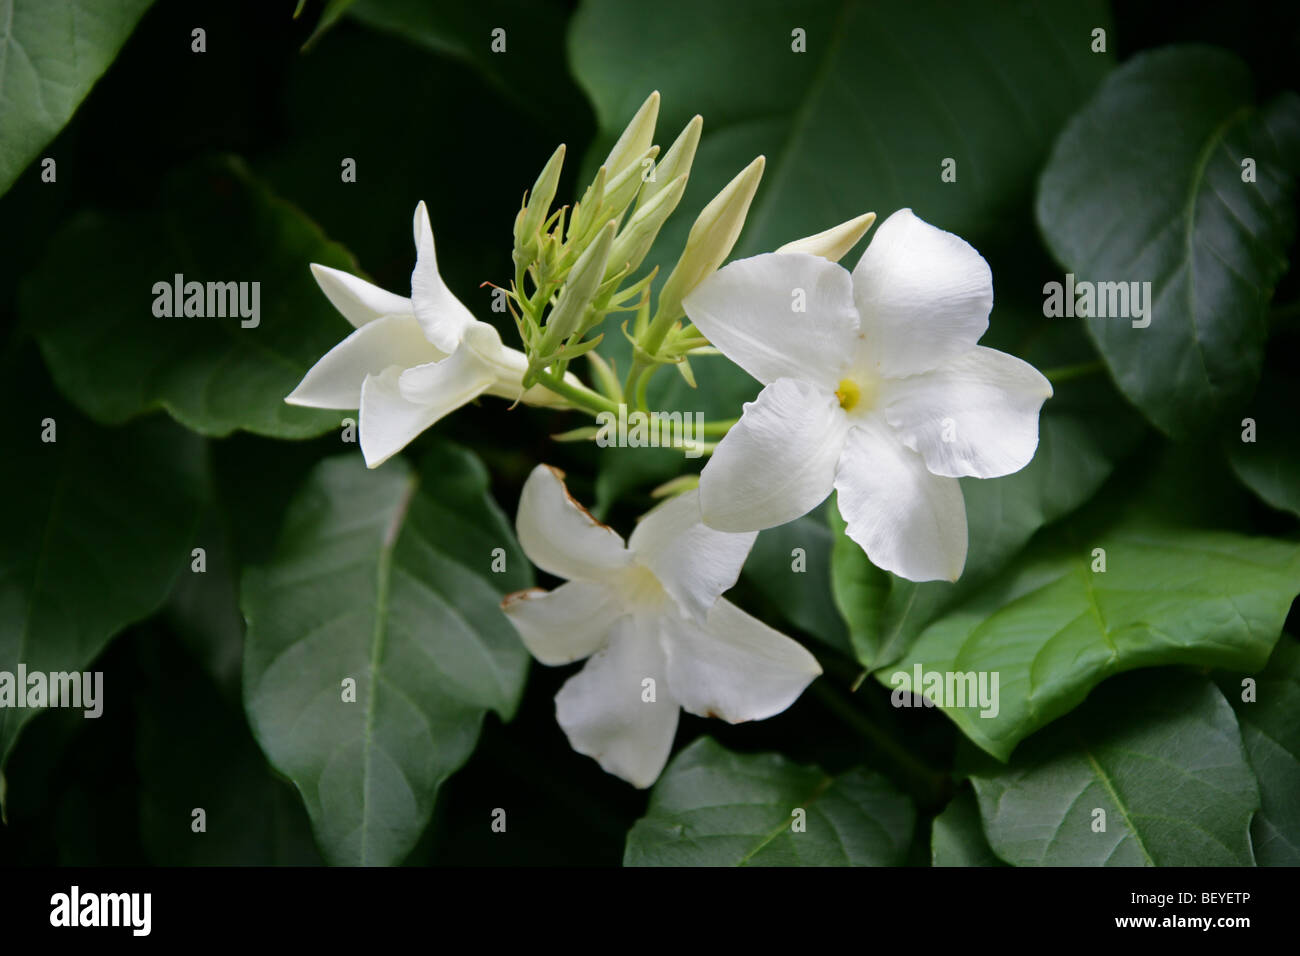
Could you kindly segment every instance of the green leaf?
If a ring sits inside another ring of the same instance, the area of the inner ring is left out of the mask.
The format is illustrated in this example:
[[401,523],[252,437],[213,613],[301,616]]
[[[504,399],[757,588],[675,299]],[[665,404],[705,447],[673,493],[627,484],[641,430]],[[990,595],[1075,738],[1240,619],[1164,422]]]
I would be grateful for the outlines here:
[[[568,20],[568,6],[558,0],[479,0],[475,3],[435,4],[419,0],[357,0],[349,9],[350,16],[370,27],[396,35],[437,54],[463,62],[480,74],[495,90],[526,112],[552,125],[556,117],[585,112],[585,104],[564,67],[564,35]],[[505,43],[504,50],[493,50],[493,43]],[[500,28],[505,35],[493,33]]]
[[[529,657],[498,605],[503,594],[530,585],[532,573],[505,520],[488,495],[486,470],[469,452],[438,443],[415,472],[402,459],[370,473],[355,454],[328,459],[317,467],[289,509],[277,550],[268,564],[245,573],[241,602],[249,626],[245,647],[245,705],[256,737],[273,764],[295,782],[304,799],[324,856],[335,864],[395,864],[401,862],[428,823],[439,785],[470,756],[487,709],[509,719],[518,703]],[[493,574],[494,549],[504,549],[506,572]],[[355,680],[355,702],[344,702],[343,681]]]
[[629,831],[624,866],[867,866],[900,865],[906,860],[916,815],[910,801],[882,777],[858,768],[832,778],[817,768],[795,764],[776,754],[733,754],[709,738],[702,738],[677,754],[653,789],[647,814]]
[[[855,653],[864,666],[874,669],[893,663],[903,655],[930,621],[992,579],[1029,541],[1038,530],[1082,506],[1111,474],[1116,462],[1135,448],[1143,429],[1108,383],[1099,377],[1079,377],[1057,384],[1041,415],[1039,446],[1032,461],[1018,473],[996,479],[961,478],[968,520],[968,556],[959,582],[912,582],[874,567],[859,546],[844,534],[844,524],[836,508],[829,510],[835,539],[832,561],[832,579],[837,607],[847,623]],[[988,337],[990,346],[1003,347],[1042,368],[1070,366],[1091,353],[1077,328],[1057,326],[1045,330],[1024,308],[996,311]]]
[[[995,581],[928,627],[901,661],[875,675],[884,683],[921,692],[936,702],[974,743],[1003,761],[1023,738],[1073,709],[1106,677],[1130,669],[1167,664],[1246,669],[1262,667],[1277,639],[1292,600],[1300,590],[1300,546],[1286,541],[1225,532],[1201,531],[1152,524],[1128,514],[1106,521],[1098,509],[1090,509],[1063,527],[1046,532]],[[931,683],[949,674],[984,674],[998,678],[995,708],[949,700]],[[913,687],[918,666],[924,687]]]
[[1291,377],[1266,375],[1253,399],[1244,409],[1244,417],[1253,420],[1253,441],[1243,441],[1246,425],[1231,423],[1224,444],[1228,461],[1235,475],[1262,500],[1273,507],[1300,516],[1300,431],[1295,417],[1300,408],[1300,385]]
[[[1056,258],[1082,282],[1151,282],[1150,327],[1134,328],[1129,318],[1095,317],[1083,320],[1123,393],[1160,429],[1173,436],[1185,436],[1249,394],[1260,374],[1272,288],[1287,269],[1285,254],[1295,230],[1294,178],[1300,169],[1300,96],[1287,92],[1263,108],[1255,106],[1248,67],[1231,54],[1209,48],[1179,47],[1137,55],[1113,75],[1062,132],[1040,181],[1037,220]],[[1255,182],[1244,182],[1243,160],[1255,161]]]
[[[1027,742],[1009,766],[992,765],[972,776],[989,842],[998,855],[1014,865],[1204,866],[1251,865],[1250,818],[1259,806],[1259,794],[1232,709],[1208,679],[1172,671],[1127,676],[1107,683],[1078,711]],[[1097,809],[1105,811],[1105,832],[1093,831],[1101,822]]]
[[952,867],[985,867],[1006,865],[992,850],[984,833],[976,800],[971,790],[963,788],[933,821],[931,836],[931,861],[933,866]]
[[[122,429],[104,430],[87,422],[20,371],[4,368],[7,413],[0,424],[0,444],[6,451],[0,478],[0,669],[15,675],[20,662],[32,673],[84,671],[121,629],[153,613],[165,600],[179,571],[188,563],[203,496],[203,442],[164,419],[150,419]],[[21,728],[37,711],[0,706],[0,765],[7,757]],[[41,441],[52,426],[55,442]]]
[[[1047,8],[1040,5],[955,6],[936,0],[892,0],[867,4],[817,0],[792,8],[779,0],[661,0],[649,15],[642,6],[608,0],[583,3],[571,23],[569,49],[574,73],[594,104],[599,130],[585,163],[592,173],[636,109],[653,88],[663,94],[657,141],[666,148],[695,112],[704,115],[704,131],[684,199],[661,233],[642,271],[658,264],[661,278],[671,269],[700,210],[757,154],[769,161],[733,258],[768,252],[872,209],[883,219],[898,208],[911,207],[922,218],[973,242],[983,252],[998,242],[1013,248],[1012,261],[1021,261],[1030,223],[1032,180],[1058,131],[1111,67],[1112,58],[1089,50],[1090,30],[1111,25],[1107,4],[1096,0]],[[758,391],[758,383],[723,358],[705,358],[692,364],[700,388],[691,390],[678,375],[660,370],[649,391],[651,407],[703,412],[708,418],[733,418]],[[621,369],[627,370],[630,350],[618,335],[609,336]],[[957,160],[957,183],[940,180],[943,159]],[[792,52],[793,28],[806,31],[806,53]],[[672,50],[671,56],[646,57],[645,50]],[[852,269],[859,254],[852,251],[842,261]],[[610,455],[610,467],[625,467]]]
[[[316,286],[308,265],[313,262],[358,272],[350,256],[292,207],[273,197],[234,160],[202,162],[169,178],[151,212],[129,216],[90,212],[76,219],[53,240],[49,253],[20,290],[20,313],[34,329],[54,379],[64,394],[95,419],[114,425],[154,408],[162,408],[187,427],[213,437],[241,429],[282,438],[303,438],[335,428],[345,413],[288,406],[283,400],[319,358],[352,330]],[[225,317],[156,317],[154,283],[172,284],[177,273],[188,283],[259,282],[259,324],[245,328],[239,313]]]
[[52,3],[47,0],[0,0],[0,130],[0,196],[5,193],[25,168],[60,131],[117,54],[153,0],[64,0]]
[[1262,866],[1300,866],[1300,804],[1296,798],[1300,791],[1300,696],[1300,645],[1290,635],[1284,635],[1265,670],[1257,676],[1253,701],[1242,700],[1245,692],[1240,678],[1219,677],[1219,686],[1236,711],[1248,755],[1259,785],[1262,805],[1250,828],[1256,861]]

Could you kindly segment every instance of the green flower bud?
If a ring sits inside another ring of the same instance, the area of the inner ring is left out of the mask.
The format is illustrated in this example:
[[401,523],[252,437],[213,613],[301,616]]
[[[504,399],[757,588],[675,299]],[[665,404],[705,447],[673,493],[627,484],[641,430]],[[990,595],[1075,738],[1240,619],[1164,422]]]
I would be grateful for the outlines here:
[[686,187],[687,175],[680,175],[670,183],[652,199],[637,209],[616,238],[610,256],[606,274],[607,278],[626,265],[630,274],[640,265],[652,247],[662,226],[678,205]]
[[[691,229],[682,255],[660,291],[654,325],[667,329],[663,324],[684,315],[681,303],[685,296],[720,266],[730,253],[742,228],[765,165],[765,157],[759,156],[743,170],[703,209]],[[647,350],[654,351],[662,340],[660,333],[659,341],[647,343]]]
[[659,146],[652,146],[634,162],[607,183],[604,196],[600,204],[597,221],[602,222],[620,218],[637,195],[643,184],[642,174],[645,168],[644,161],[648,159],[652,162],[659,152]]
[[580,324],[603,279],[618,224],[611,219],[601,230],[595,240],[586,248],[569,273],[557,303],[547,319],[541,352],[544,357],[575,333],[582,331]]
[[653,141],[660,100],[659,92],[654,90],[644,102],[627,126],[614,146],[603,164],[609,171],[610,176],[614,177],[641,158]]
[[638,209],[646,205],[679,178],[689,174],[701,135],[703,121],[701,116],[696,115],[685,127],[653,171],[654,178],[646,181],[641,188],[638,200]]
[[552,155],[539,175],[527,199],[524,215],[517,221],[515,236],[516,247],[522,247],[530,240],[536,237],[548,217],[548,212],[556,194],[566,149],[565,145],[561,144]]

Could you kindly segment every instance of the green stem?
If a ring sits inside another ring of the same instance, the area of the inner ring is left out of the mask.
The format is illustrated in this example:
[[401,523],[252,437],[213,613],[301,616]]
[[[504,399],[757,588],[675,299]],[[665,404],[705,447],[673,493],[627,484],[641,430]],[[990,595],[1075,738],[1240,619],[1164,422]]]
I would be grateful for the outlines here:
[[618,406],[606,397],[585,386],[566,381],[562,375],[547,371],[538,375],[538,382],[549,390],[565,398],[577,407],[587,410],[594,415],[600,412],[608,412],[617,414]]
[[1074,379],[1083,377],[1104,371],[1105,367],[1104,363],[1099,360],[1087,362],[1044,370],[1042,373],[1054,386]]

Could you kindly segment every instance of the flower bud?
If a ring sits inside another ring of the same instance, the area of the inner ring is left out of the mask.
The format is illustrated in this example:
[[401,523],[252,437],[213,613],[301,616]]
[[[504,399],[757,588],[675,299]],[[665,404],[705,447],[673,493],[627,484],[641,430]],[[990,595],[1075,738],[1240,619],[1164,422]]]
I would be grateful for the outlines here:
[[601,223],[620,218],[637,195],[643,184],[642,176],[643,164],[646,159],[652,160],[658,155],[659,147],[652,146],[616,176],[609,181],[605,189],[597,211],[596,221]]
[[544,356],[576,332],[604,277],[617,226],[616,221],[610,220],[601,230],[595,240],[582,253],[569,273],[557,303],[547,319],[541,351]]
[[681,175],[668,184],[668,188],[659,192],[654,198],[637,209],[618,235],[612,249],[606,271],[606,279],[626,265],[630,274],[641,264],[652,247],[663,224],[676,208],[685,190],[687,175]]
[[815,255],[836,262],[846,254],[870,228],[876,218],[875,212],[869,212],[819,233],[785,244],[777,249],[776,253],[803,253]]
[[603,165],[608,169],[611,178],[615,177],[627,167],[639,159],[652,144],[658,113],[660,98],[658,91],[654,91],[644,102],[627,126],[609,154]]
[[608,168],[603,165],[598,169],[593,181],[584,192],[582,198],[575,205],[570,218],[567,235],[570,239],[583,236],[593,223],[597,221],[596,214],[603,204],[609,172]]
[[523,216],[516,222],[515,241],[517,247],[523,247],[538,234],[547,219],[547,215],[556,193],[566,150],[565,145],[561,144],[552,155],[539,175],[529,195]]
[[703,209],[691,229],[682,255],[660,292],[655,323],[667,322],[684,315],[681,302],[697,285],[718,268],[730,253],[742,228],[765,165],[765,157],[759,156],[743,170]]
[[678,178],[689,174],[700,138],[703,123],[702,116],[696,115],[681,132],[668,151],[658,163],[653,171],[654,179],[645,181],[638,198],[638,210],[646,205],[664,190],[673,184]]

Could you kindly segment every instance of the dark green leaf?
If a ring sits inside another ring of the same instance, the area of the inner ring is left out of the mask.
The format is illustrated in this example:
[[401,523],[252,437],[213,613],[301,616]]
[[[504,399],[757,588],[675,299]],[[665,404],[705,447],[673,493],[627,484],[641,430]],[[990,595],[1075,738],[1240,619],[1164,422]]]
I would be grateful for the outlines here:
[[117,54],[153,0],[0,0],[0,153],[0,195],[4,194],[23,170],[60,131]]
[[[1272,288],[1286,270],[1285,252],[1295,231],[1294,178],[1300,167],[1300,97],[1288,92],[1261,109],[1255,105],[1248,68],[1233,55],[1208,48],[1182,47],[1138,55],[1112,76],[1062,133],[1041,179],[1037,205],[1038,222],[1056,258],[1082,282],[1150,282],[1150,327],[1135,327],[1128,317],[1060,318],[1061,322],[1084,321],[1122,391],[1147,417],[1169,435],[1186,435],[1250,393],[1260,373]],[[1256,180],[1247,182],[1243,161],[1253,160]]]
[[1300,646],[1292,636],[1284,635],[1265,670],[1257,676],[1253,700],[1244,700],[1245,690],[1240,679],[1221,677],[1218,683],[1237,714],[1248,755],[1259,785],[1262,805],[1250,828],[1256,861],[1261,865],[1296,866],[1300,863],[1300,751]]
[[1300,412],[1300,387],[1293,378],[1265,376],[1253,400],[1245,408],[1245,417],[1253,422],[1247,442],[1247,425],[1243,422],[1229,424],[1225,445],[1228,461],[1237,477],[1260,498],[1272,507],[1300,516],[1300,431],[1296,417]]
[[1249,822],[1259,803],[1259,793],[1232,709],[1209,680],[1172,671],[1130,675],[1108,682],[1078,711],[1026,742],[1009,766],[990,765],[972,777],[989,841],[996,854],[1015,865],[1138,865],[1179,866],[1252,865]]
[[[481,464],[467,452],[444,444],[435,446],[416,473],[401,459],[370,473],[356,455],[329,459],[318,466],[291,506],[276,553],[266,566],[245,573],[241,599],[248,626],[245,654],[245,704],[256,736],[273,764],[293,780],[303,796],[323,853],[334,864],[396,864],[408,853],[429,821],[438,787],[470,755],[487,709],[509,719],[518,701],[527,668],[527,654],[499,607],[501,595],[531,583],[531,571],[502,515],[487,494],[487,476]],[[502,548],[507,571],[493,574],[491,567],[495,549]],[[355,702],[345,702],[343,683],[355,681]]]
[[[5,448],[0,544],[0,670],[14,674],[22,662],[29,673],[72,672],[86,669],[118,631],[154,612],[165,599],[177,574],[188,563],[203,496],[203,442],[166,420],[155,418],[113,431],[92,426],[52,395],[33,385],[18,405],[11,400],[0,428],[0,446]],[[0,764],[7,756],[22,725],[35,714],[34,710],[0,707]],[[13,386],[15,370],[5,368],[6,383]],[[41,441],[49,426],[57,441]]]
[[709,738],[702,738],[675,756],[652,792],[647,815],[630,830],[624,860],[625,866],[811,866],[834,865],[866,866],[899,865],[905,860],[916,817],[911,803],[881,776],[857,768],[833,778],[817,768],[797,765],[776,754],[740,755],[726,750]]
[[436,53],[466,63],[483,76],[496,90],[516,103],[524,111],[550,122],[558,114],[586,111],[582,99],[564,67],[563,47],[568,11],[560,0],[480,0],[474,3],[438,4],[415,0],[355,0],[348,13],[368,26],[389,32]]
[[[114,425],[158,406],[191,429],[222,437],[239,428],[286,439],[317,435],[337,426],[345,413],[293,407],[283,402],[308,369],[352,329],[317,288],[309,269],[311,261],[357,272],[351,257],[295,209],[272,196],[234,161],[211,161],[187,169],[168,180],[153,211],[131,217],[90,212],[73,221],[53,242],[49,254],[21,289],[20,308],[24,320],[33,326],[54,378],[63,393],[94,418]],[[155,283],[172,284],[179,273],[186,283],[259,283],[259,324],[247,327],[238,313],[224,317],[155,316]]]

